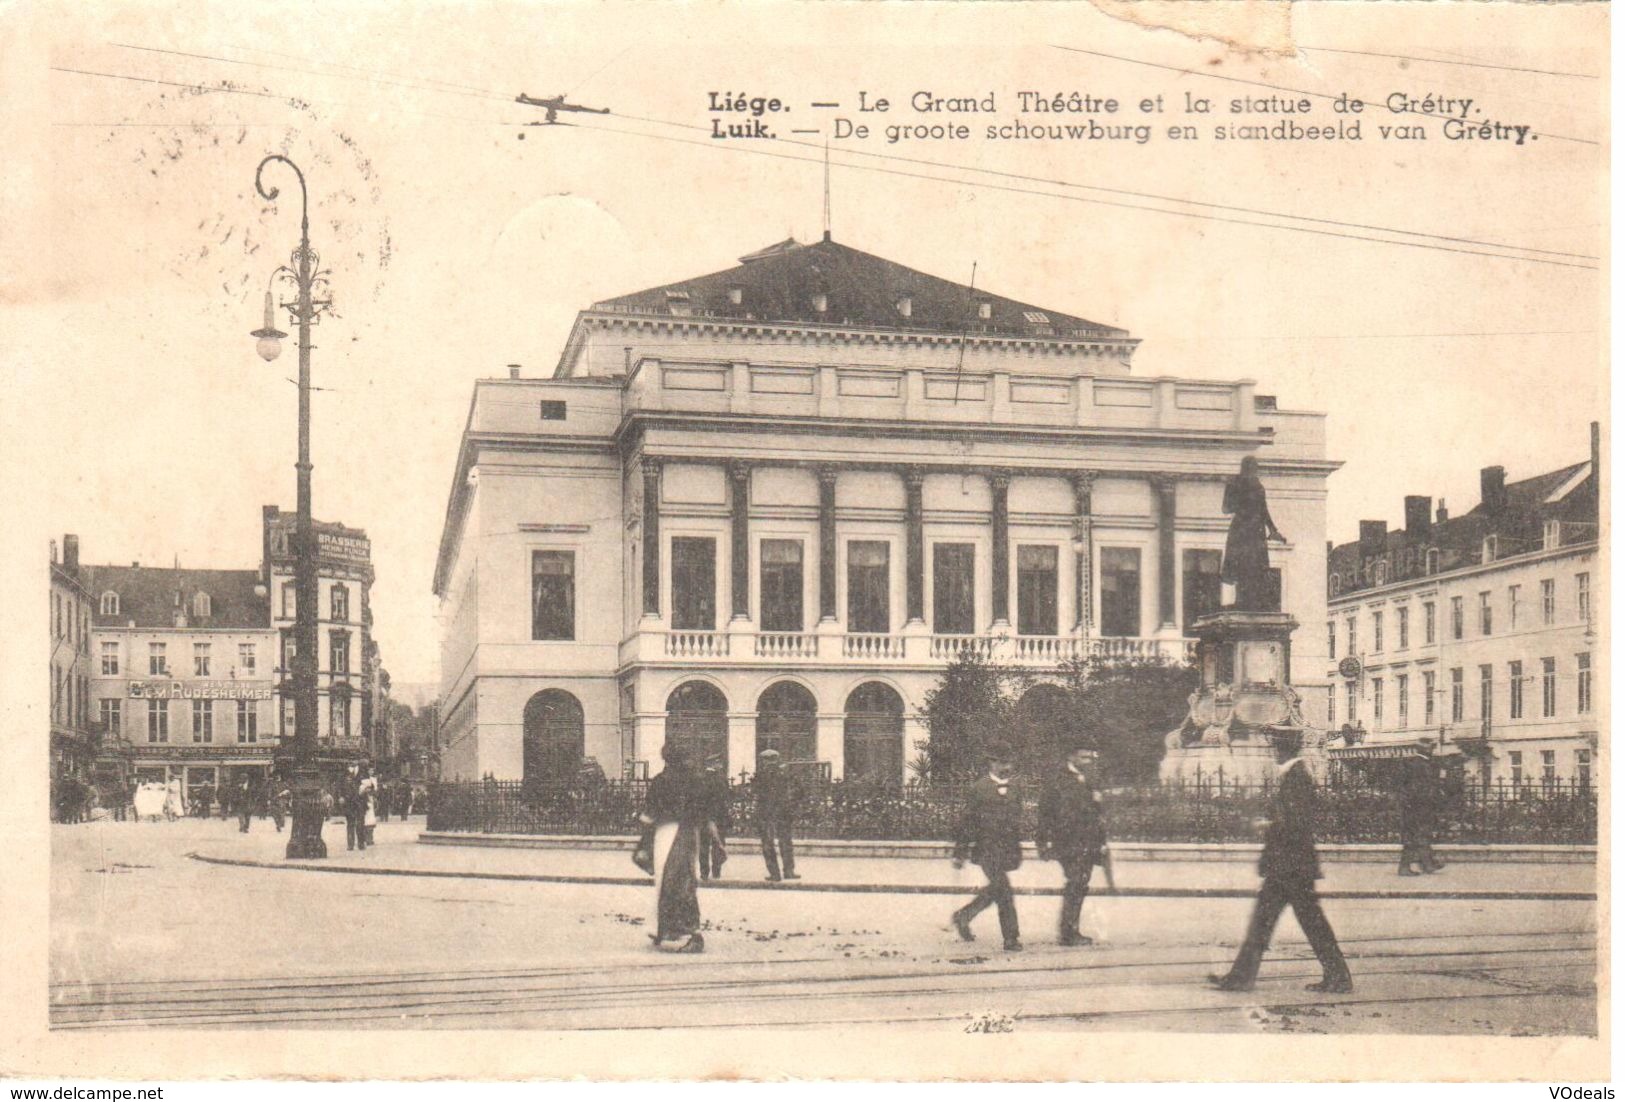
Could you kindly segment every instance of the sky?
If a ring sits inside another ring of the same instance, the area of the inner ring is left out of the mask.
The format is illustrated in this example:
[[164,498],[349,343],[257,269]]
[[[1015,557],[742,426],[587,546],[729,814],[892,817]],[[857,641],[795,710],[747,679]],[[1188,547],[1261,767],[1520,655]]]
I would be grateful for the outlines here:
[[[1404,494],[1444,497],[1458,513],[1476,504],[1479,467],[1502,463],[1513,480],[1582,459],[1605,400],[1603,254],[1606,14],[1596,6],[1293,5],[1287,53],[1264,53],[1112,18],[1087,5],[491,4],[339,4],[242,9],[231,4],[44,6],[4,16],[9,139],[22,155],[6,196],[22,217],[0,236],[6,352],[15,390],[5,409],[5,470],[33,546],[75,531],[87,562],[257,566],[261,504],[293,505],[295,350],[268,366],[253,351],[267,281],[298,240],[297,183],[278,165],[267,171],[277,202],[255,195],[255,167],[268,152],[290,155],[308,177],[312,242],[330,270],[335,312],[315,330],[313,451],[317,516],[366,529],[373,541],[375,634],[396,683],[435,681],[436,629],[431,577],[458,443],[475,378],[552,372],[574,313],[597,300],[732,266],[739,256],[789,236],[812,241],[822,231],[822,135],[801,146],[708,139],[710,91],[776,96],[795,106],[779,125],[829,126],[803,105],[836,100],[854,123],[964,122],[979,134],[989,118],[901,111],[914,93],[998,100],[998,123],[1013,122],[1018,90],[1215,101],[1216,115],[1151,122],[1277,123],[1224,113],[1236,97],[1311,94],[1316,124],[1337,123],[1326,97],[1473,99],[1479,117],[1532,127],[1533,141],[1378,141],[1371,131],[1404,120],[1372,105],[1363,142],[831,142],[831,209],[835,239],[904,264],[986,289],[1128,329],[1141,340],[1136,374],[1253,379],[1283,407],[1328,411],[1328,455],[1345,463],[1330,483],[1328,539],[1352,540],[1362,517],[1401,523]],[[572,127],[523,127],[539,115],[512,102],[521,91],[611,108]],[[890,117],[853,111],[860,91],[895,104]]]

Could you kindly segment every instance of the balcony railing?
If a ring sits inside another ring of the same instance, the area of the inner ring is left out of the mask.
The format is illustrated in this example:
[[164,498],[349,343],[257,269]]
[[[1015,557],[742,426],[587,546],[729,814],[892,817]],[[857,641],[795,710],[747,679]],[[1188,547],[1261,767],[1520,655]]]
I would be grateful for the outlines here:
[[707,631],[646,629],[627,637],[620,646],[621,661],[702,660],[733,663],[784,662],[946,664],[969,652],[987,661],[1036,668],[1051,668],[1079,658],[1132,659],[1188,663],[1195,660],[1195,642],[1189,639],[1118,637],[1082,638],[1074,635],[930,634],[923,632],[767,632],[736,629],[732,631]]
[[757,657],[778,658],[817,658],[819,653],[818,638],[816,634],[804,632],[761,632],[756,634],[753,652]]
[[972,652],[985,659],[991,659],[998,648],[1000,637],[989,635],[957,635],[935,634],[930,637],[930,658],[951,662],[964,652]]
[[729,653],[729,637],[726,633],[713,631],[672,631],[665,634],[665,654],[670,657],[697,657],[708,658],[727,657]]
[[906,658],[906,639],[900,635],[881,633],[848,633],[842,637],[842,658],[862,660],[896,660]]

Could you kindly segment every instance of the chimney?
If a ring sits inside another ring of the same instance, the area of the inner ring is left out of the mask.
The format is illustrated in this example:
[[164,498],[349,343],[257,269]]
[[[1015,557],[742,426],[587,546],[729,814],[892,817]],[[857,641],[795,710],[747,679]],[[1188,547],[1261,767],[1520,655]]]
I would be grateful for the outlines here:
[[58,548],[57,543],[54,539],[49,541],[50,555],[50,563],[55,566],[58,562]]
[[510,379],[520,379],[521,365],[516,363],[511,363],[507,365]]
[[63,539],[63,551],[64,565],[69,572],[77,572],[79,565],[79,546],[77,534],[66,534]]
[[131,565],[132,569],[138,569],[141,565],[139,561],[132,561]]
[[1481,503],[1486,512],[1495,515],[1503,511],[1506,505],[1505,478],[1505,469],[1501,466],[1492,466],[1481,469]]
[[1445,522],[1449,519],[1449,514],[1446,503],[1444,499],[1440,499],[1436,510],[1435,521],[1436,524],[1441,524]]
[[1594,482],[1600,487],[1601,476],[1600,453],[1600,429],[1599,422],[1593,421],[1590,425],[1590,456],[1592,476]]
[[1359,524],[1359,542],[1362,555],[1369,555],[1380,554],[1386,539],[1387,531],[1386,521],[1380,520],[1362,520]]
[[1404,499],[1405,531],[1412,538],[1425,537],[1430,533],[1432,500],[1429,496],[1415,495],[1407,495]]

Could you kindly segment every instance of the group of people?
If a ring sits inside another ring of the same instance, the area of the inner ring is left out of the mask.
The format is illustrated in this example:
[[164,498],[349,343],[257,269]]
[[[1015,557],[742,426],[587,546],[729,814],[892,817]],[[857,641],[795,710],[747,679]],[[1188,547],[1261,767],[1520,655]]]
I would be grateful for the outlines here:
[[[1242,945],[1229,971],[1208,978],[1221,991],[1251,990],[1281,912],[1290,905],[1322,968],[1322,978],[1309,989],[1332,994],[1354,990],[1350,971],[1315,890],[1321,871],[1315,844],[1316,785],[1301,754],[1301,732],[1277,728],[1272,737],[1279,772],[1269,818],[1255,824],[1264,835],[1259,867],[1262,881]],[[697,888],[700,881],[719,875],[726,858],[725,834],[731,825],[728,785],[718,762],[700,770],[682,747],[669,741],[661,750],[665,769],[650,782],[634,862],[654,876],[656,893],[655,947],[690,953],[704,952]],[[1023,864],[1023,798],[1013,782],[1016,761],[1008,749],[993,746],[986,755],[987,771],[972,787],[954,834],[952,860],[957,869],[974,862],[987,882],[949,921],[962,940],[974,941],[973,920],[989,907],[996,908],[1005,950],[1023,949],[1011,873]],[[1080,930],[1081,913],[1097,866],[1112,883],[1112,868],[1103,798],[1092,777],[1098,756],[1088,747],[1076,747],[1045,782],[1039,802],[1036,841],[1039,858],[1059,862],[1065,880],[1058,919],[1058,942],[1065,947],[1092,944]],[[770,882],[797,878],[789,827],[794,787],[775,750],[762,753],[754,783],[758,827]]]

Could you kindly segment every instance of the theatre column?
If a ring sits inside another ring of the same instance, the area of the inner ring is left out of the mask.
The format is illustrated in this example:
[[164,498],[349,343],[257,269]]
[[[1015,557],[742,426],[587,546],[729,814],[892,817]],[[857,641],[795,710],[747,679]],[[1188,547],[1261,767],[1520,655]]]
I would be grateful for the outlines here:
[[731,621],[748,621],[750,614],[749,530],[748,525],[750,486],[750,466],[742,461],[730,461],[727,468],[731,490]]
[[645,455],[641,461],[642,489],[642,526],[643,548],[642,580],[643,586],[643,615],[645,619],[658,619],[661,614],[661,535],[659,525],[659,506],[661,489],[660,460]]
[[906,535],[906,580],[907,624],[924,625],[924,610],[923,472],[910,467],[902,473],[906,492],[905,511]]
[[1175,591],[1176,565],[1175,539],[1177,478],[1168,474],[1158,474],[1151,477],[1157,533],[1158,561],[1157,588],[1159,633],[1176,629]]
[[992,627],[995,633],[1009,630],[1009,597],[1010,593],[1008,499],[1010,476],[1008,472],[996,471],[990,475],[992,543],[991,561],[992,573]]
[[832,467],[820,467],[817,472],[819,491],[819,617],[821,623],[833,623],[837,621],[837,580],[836,501],[837,469]]
[[1094,471],[1076,471],[1071,477],[1075,506],[1073,537],[1074,565],[1074,592],[1075,632],[1081,638],[1088,638],[1093,620],[1092,574],[1093,552],[1092,523],[1092,490],[1096,476]]

